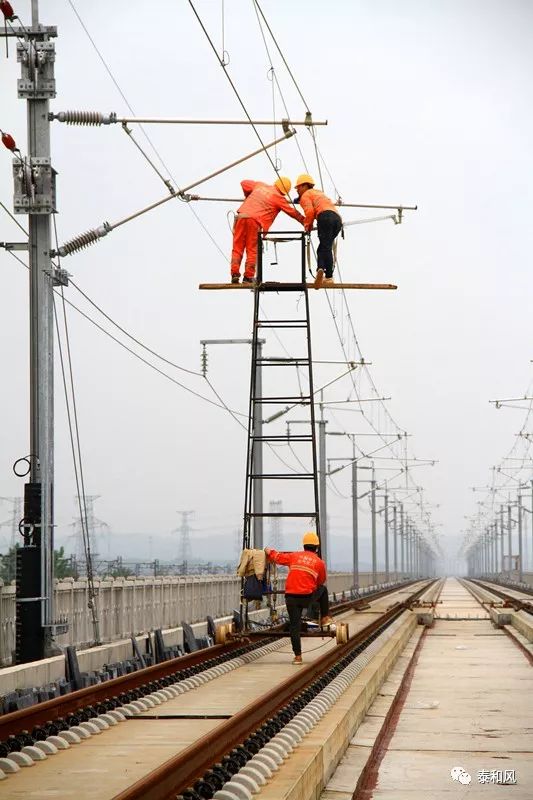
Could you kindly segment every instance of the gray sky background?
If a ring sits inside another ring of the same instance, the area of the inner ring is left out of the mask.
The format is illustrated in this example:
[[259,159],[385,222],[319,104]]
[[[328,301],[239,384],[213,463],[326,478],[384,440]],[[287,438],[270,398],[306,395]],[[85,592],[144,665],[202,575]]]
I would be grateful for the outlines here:
[[[524,412],[493,409],[488,399],[523,396],[531,377],[531,299],[533,295],[531,203],[533,120],[531,97],[533,6],[524,0],[364,2],[262,2],[262,6],[316,119],[330,120],[318,133],[319,145],[337,188],[346,202],[419,204],[400,227],[389,221],[349,227],[338,251],[344,279],[398,283],[398,292],[351,293],[347,299],[363,357],[372,362],[371,375],[394,420],[410,434],[409,453],[440,462],[412,473],[422,486],[445,549],[453,553],[477,498],[469,488],[487,483],[490,468],[510,448]],[[233,557],[235,530],[241,523],[246,436],[229,414],[189,395],[127,353],[75,312],[68,310],[87,492],[100,495],[95,512],[112,527],[111,553],[168,558],[176,552],[177,510],[196,509],[194,556]],[[248,293],[199,293],[198,281],[225,281],[231,238],[227,214],[234,206],[218,203],[193,205],[222,252],[218,251],[185,204],[173,200],[62,263],[80,287],[114,319],[155,350],[188,369],[200,369],[200,338],[249,337],[252,307]],[[242,111],[187,2],[94,2],[76,7],[137,115],[242,119]],[[107,220],[112,222],[164,196],[167,191],[118,126],[90,129],[52,125],[52,161],[58,173],[60,243]],[[26,271],[3,251],[0,327],[2,377],[0,443],[0,496],[22,495],[23,481],[12,476],[11,463],[28,452],[28,324]],[[58,96],[51,109],[93,109],[129,113],[69,5],[55,0],[42,4],[41,22],[58,26],[56,73]],[[149,135],[181,187],[258,147],[249,128],[150,126]],[[273,112],[269,65],[251,1],[225,2],[225,46],[231,57],[229,71],[252,115],[268,119]],[[250,354],[246,347],[216,347],[209,351],[209,379],[231,408],[246,412]],[[61,383],[57,374],[56,485],[58,541],[65,541],[75,512],[74,486]],[[18,68],[13,44],[9,60],[1,59],[1,124],[26,151],[25,102],[16,99]],[[329,490],[333,563],[347,563],[349,556],[349,470],[343,471]],[[335,360],[344,358],[324,292],[312,295],[314,357]],[[274,180],[272,168],[264,154],[197,189],[206,195],[239,196],[241,178]],[[275,69],[292,118],[302,118],[305,109],[271,44]],[[196,5],[217,45],[221,47],[221,2],[201,0]],[[371,431],[358,411],[326,414],[331,430]],[[304,168],[293,138],[278,148],[282,171],[293,179]],[[332,297],[332,306],[349,358],[357,357],[340,294]],[[168,374],[216,401],[204,378],[184,374],[146,356]],[[12,208],[11,158],[5,150],[0,161],[0,200]],[[380,405],[376,402],[363,408],[378,431],[396,430]],[[310,134],[299,128],[298,138],[311,172],[317,174]],[[0,215],[0,240],[19,240],[19,230],[3,211]],[[70,287],[65,295],[106,328],[113,329]],[[316,367],[316,387],[342,372],[341,365]],[[330,457],[350,456],[349,441],[328,439]],[[349,398],[352,385],[347,377],[329,391],[332,399]],[[356,383],[362,397],[372,397],[368,375],[357,373]],[[368,537],[368,507],[362,500],[362,538]],[[285,251],[273,279],[289,268],[291,254]],[[16,11],[29,23],[30,3],[19,0]],[[376,215],[346,208],[345,221]],[[297,542],[297,528],[287,530],[287,547]],[[271,127],[261,129],[265,142],[274,138]],[[361,449],[372,450],[372,439],[360,439]],[[9,505],[2,504],[0,520],[9,516]],[[324,189],[334,195],[329,178]]]

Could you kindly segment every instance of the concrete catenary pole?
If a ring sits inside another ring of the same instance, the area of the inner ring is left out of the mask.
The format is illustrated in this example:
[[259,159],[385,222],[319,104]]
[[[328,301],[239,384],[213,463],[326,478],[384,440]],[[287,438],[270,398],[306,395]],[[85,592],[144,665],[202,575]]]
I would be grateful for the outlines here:
[[512,510],[511,505],[512,504],[508,503],[507,508],[508,530],[508,568],[509,578],[513,577],[512,576]]
[[402,578],[405,576],[405,519],[403,503],[400,501],[400,567]]
[[518,578],[521,583],[523,579],[523,537],[522,518],[523,514],[522,503],[522,497],[519,491],[517,498],[517,514],[518,536]]
[[385,550],[385,579],[388,583],[389,579],[389,515],[388,494],[385,490],[384,501],[384,528]]
[[376,519],[376,489],[375,470],[372,464],[371,493],[371,536],[372,558],[372,582],[375,586],[377,582],[377,542]]
[[502,503],[500,506],[500,572],[503,576],[505,559],[504,556],[504,548],[503,544],[505,536],[505,525],[503,519],[504,512]]
[[398,532],[397,505],[395,501],[393,508],[393,547],[394,569],[394,578],[396,582],[398,579],[398,551],[397,542]]
[[352,580],[353,588],[359,589],[359,578],[358,525],[358,486],[357,461],[354,456],[352,464],[352,523],[353,545],[353,571]]

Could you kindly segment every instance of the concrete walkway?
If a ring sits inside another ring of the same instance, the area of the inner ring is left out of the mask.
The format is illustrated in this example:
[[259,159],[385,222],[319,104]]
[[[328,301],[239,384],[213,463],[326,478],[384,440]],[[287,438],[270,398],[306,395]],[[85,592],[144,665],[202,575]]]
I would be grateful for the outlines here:
[[[414,659],[381,747],[375,748],[374,773],[355,797],[359,800],[448,800],[458,797],[530,800],[533,796],[533,670],[525,655],[505,632],[492,627],[485,611],[457,580],[447,579],[441,595],[434,626],[421,637],[418,649],[413,646]],[[402,678],[397,675],[386,683],[352,741],[345,756],[322,795],[323,800],[350,800],[363,766],[369,756]],[[414,646],[420,635],[417,631]]]

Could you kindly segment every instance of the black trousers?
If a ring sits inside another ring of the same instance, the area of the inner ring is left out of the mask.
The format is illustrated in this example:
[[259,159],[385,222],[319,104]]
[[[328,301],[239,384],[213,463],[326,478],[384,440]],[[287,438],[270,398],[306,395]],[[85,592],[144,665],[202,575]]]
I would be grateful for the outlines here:
[[302,612],[315,602],[319,603],[321,617],[329,616],[329,602],[327,588],[324,584],[313,593],[304,595],[290,594],[285,594],[286,606],[289,617],[289,628],[292,648],[295,656],[301,654],[301,640],[300,631]]
[[332,277],[334,266],[332,248],[335,240],[342,228],[342,221],[340,216],[335,211],[327,210],[318,214],[317,219],[317,228],[319,241],[319,245],[317,251],[317,267],[325,270],[326,277]]

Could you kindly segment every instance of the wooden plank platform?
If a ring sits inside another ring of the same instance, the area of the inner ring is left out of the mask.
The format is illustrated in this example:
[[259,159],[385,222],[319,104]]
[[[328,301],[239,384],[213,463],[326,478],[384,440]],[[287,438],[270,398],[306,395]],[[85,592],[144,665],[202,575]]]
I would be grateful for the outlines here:
[[[385,283],[341,283],[330,285],[323,285],[316,287],[312,282],[305,285],[310,289],[345,289],[368,290],[397,290],[397,285]],[[254,284],[211,283],[199,284],[199,290],[246,290],[250,291],[255,288]],[[260,285],[264,289],[269,289],[273,291],[277,289],[282,290],[290,287],[293,290],[302,285],[301,283],[281,282],[266,282]]]

